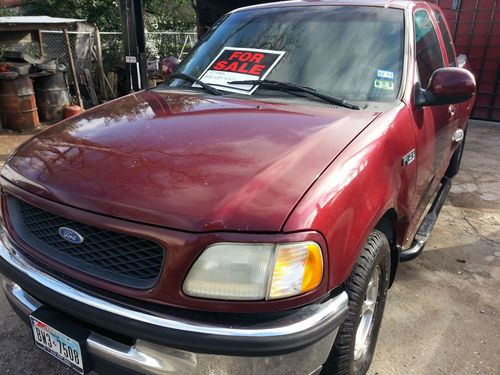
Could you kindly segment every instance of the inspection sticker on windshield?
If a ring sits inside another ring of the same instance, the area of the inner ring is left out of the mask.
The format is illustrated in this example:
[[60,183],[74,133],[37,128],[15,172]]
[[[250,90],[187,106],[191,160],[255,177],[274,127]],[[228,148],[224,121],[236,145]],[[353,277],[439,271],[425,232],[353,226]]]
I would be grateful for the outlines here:
[[[244,48],[225,47],[211,63],[199,78],[203,82],[226,91],[250,95],[257,89],[257,85],[241,84],[230,84],[229,82],[237,81],[260,80],[264,79],[272,70],[284,55],[285,51],[278,51],[258,49]],[[195,87],[200,87],[194,84]]]
[[375,79],[374,84],[375,88],[386,90],[394,90],[394,82],[389,80]]
[[377,77],[381,78],[390,79],[394,79],[394,73],[392,71],[388,71],[377,69]]

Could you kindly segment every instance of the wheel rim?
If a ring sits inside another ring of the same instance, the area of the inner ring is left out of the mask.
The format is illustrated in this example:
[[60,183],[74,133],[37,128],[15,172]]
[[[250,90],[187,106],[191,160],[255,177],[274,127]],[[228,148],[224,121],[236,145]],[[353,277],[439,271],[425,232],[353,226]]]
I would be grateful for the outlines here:
[[377,265],[368,284],[364,302],[363,303],[360,315],[360,320],[356,334],[354,352],[354,358],[357,362],[364,354],[369,346],[371,338],[371,333],[373,328],[378,296],[379,295],[380,277],[381,272],[379,266]]

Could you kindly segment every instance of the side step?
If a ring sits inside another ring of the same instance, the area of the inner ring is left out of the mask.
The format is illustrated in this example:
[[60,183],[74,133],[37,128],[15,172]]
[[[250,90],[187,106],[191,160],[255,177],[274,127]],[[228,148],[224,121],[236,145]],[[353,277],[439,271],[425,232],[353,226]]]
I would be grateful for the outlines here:
[[415,236],[410,248],[402,251],[400,255],[400,261],[402,262],[411,261],[420,255],[424,248],[431,234],[440,212],[451,187],[451,179],[445,176],[441,181],[441,186],[429,210],[421,224]]

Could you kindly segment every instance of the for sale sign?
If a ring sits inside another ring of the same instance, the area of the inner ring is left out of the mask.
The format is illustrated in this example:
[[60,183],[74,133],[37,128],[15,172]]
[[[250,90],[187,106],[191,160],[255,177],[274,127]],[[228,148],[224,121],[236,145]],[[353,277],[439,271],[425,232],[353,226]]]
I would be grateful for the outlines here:
[[232,92],[250,95],[256,90],[257,85],[240,85],[231,84],[228,82],[247,80],[262,80],[268,75],[284,55],[285,51],[278,51],[258,49],[225,47],[211,63],[199,78],[203,82],[221,89]]

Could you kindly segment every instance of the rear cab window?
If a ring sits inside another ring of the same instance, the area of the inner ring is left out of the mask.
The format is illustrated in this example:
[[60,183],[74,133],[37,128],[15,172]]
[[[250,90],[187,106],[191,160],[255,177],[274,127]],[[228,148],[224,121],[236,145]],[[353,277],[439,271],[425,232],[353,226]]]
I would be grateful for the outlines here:
[[434,14],[436,19],[444,42],[448,59],[449,65],[451,67],[455,67],[457,66],[455,50],[454,49],[452,40],[445,21],[443,16],[441,12],[435,9]]
[[444,67],[444,63],[439,40],[430,16],[425,10],[419,9],[414,13],[414,25],[416,45],[416,56],[417,64],[420,80],[422,87],[427,87],[432,73],[439,68]]

